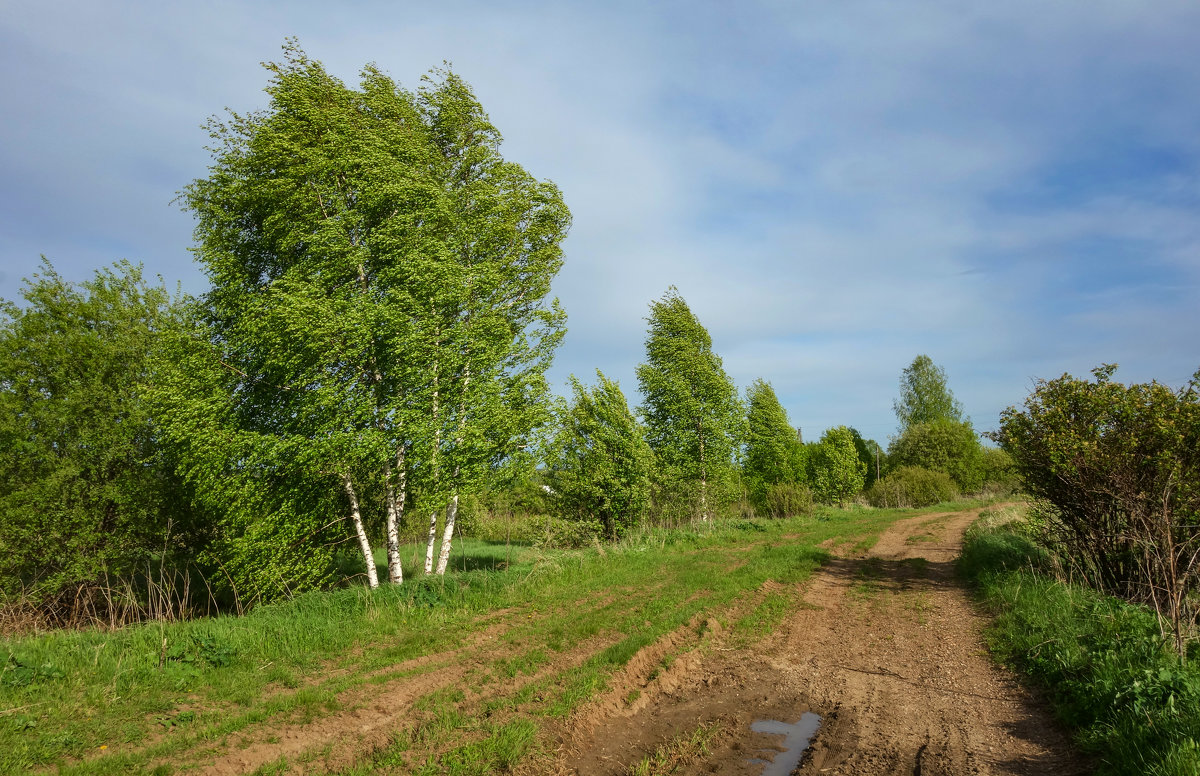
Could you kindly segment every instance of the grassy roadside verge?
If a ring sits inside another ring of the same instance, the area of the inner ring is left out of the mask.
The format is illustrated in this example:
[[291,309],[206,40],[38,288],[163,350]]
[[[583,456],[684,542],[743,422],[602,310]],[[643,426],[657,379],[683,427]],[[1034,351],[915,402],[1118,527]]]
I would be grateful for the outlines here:
[[1152,611],[1076,586],[1060,583],[1045,573],[1046,557],[1020,530],[1020,522],[1009,522],[1015,515],[986,511],[966,535],[960,568],[996,617],[988,639],[997,659],[1021,669],[1045,689],[1059,717],[1074,730],[1082,748],[1098,757],[1100,774],[1152,774],[1158,776],[1197,776],[1200,772],[1200,665],[1195,658],[1185,665],[1165,646]]

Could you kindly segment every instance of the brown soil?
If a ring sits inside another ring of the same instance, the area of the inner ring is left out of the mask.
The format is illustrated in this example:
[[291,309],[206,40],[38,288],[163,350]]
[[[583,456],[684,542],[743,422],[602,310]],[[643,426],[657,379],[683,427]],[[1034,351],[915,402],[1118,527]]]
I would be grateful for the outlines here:
[[796,774],[899,774],[919,776],[981,774],[1053,774],[1061,776],[1091,772],[1090,764],[1074,750],[1039,698],[989,659],[980,636],[987,619],[976,611],[953,568],[965,528],[977,517],[977,511],[918,516],[894,524],[865,556],[836,558],[796,591],[799,604],[771,636],[747,650],[729,650],[718,637],[675,662],[670,681],[646,681],[636,703],[620,708],[607,703],[608,714],[583,713],[558,763],[565,773],[621,775],[658,747],[705,724],[720,728],[688,773],[759,774],[780,748],[781,737],[750,732],[751,722],[766,719],[794,723],[809,709],[823,720]]

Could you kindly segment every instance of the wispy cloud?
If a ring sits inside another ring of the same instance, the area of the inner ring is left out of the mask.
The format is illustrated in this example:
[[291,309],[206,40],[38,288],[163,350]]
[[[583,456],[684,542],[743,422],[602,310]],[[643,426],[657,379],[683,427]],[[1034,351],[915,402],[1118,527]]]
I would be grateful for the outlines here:
[[407,85],[446,59],[470,81],[506,138],[506,155],[561,186],[575,216],[566,265],[555,286],[570,315],[570,333],[557,362],[556,378],[603,369],[632,392],[648,302],[674,284],[708,325],[731,373],[742,386],[759,376],[772,381],[793,418],[811,434],[841,422],[886,439],[899,372],[919,352],[946,366],[954,389],[980,427],[990,427],[1003,406],[1021,401],[1032,380],[1117,360],[1126,379],[1186,379],[1200,362],[1193,335],[1200,327],[1200,111],[1199,6],[1164,0],[1152,8],[1118,0],[1081,4],[1009,3],[635,3],[446,3],[416,7],[364,2],[334,15],[317,2],[244,4],[225,1],[205,5],[11,2],[0,25],[1,98],[7,109],[0,137],[0,295],[10,298],[44,251],[71,277],[123,255],[197,291],[204,281],[187,254],[192,223],[169,200],[207,165],[201,121],[226,105],[245,110],[263,104],[261,60],[273,58],[289,34],[347,81],[372,60]]

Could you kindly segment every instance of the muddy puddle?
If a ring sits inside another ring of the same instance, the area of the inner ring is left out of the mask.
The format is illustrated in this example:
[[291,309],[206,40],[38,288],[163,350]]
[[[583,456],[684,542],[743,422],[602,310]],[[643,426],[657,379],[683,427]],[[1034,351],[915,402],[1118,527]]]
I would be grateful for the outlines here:
[[788,723],[776,720],[757,720],[751,724],[751,730],[756,733],[784,737],[780,744],[783,750],[759,750],[760,754],[769,755],[770,759],[762,757],[751,758],[747,763],[763,765],[762,776],[789,776],[800,763],[806,750],[821,724],[821,716],[811,712],[805,712],[796,723]]

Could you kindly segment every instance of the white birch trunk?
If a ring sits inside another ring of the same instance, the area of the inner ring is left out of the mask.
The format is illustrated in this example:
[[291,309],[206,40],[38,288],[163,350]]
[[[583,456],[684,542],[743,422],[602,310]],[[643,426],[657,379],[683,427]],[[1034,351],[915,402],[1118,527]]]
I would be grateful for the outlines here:
[[[451,484],[454,494],[447,508],[446,520],[436,574],[444,575],[448,562],[459,504],[458,483],[461,472],[461,465],[456,465],[452,477]],[[464,437],[466,419],[465,405],[459,404],[459,420],[457,436],[454,442],[456,449],[461,447]],[[463,394],[465,395],[472,379],[469,359],[464,371]],[[430,547],[432,549],[432,538]]]
[[[405,454],[402,446],[397,454],[396,470],[394,474],[389,466],[385,466],[385,487],[387,506],[387,546],[389,581],[393,584],[403,584],[403,570],[399,547],[399,527],[403,514],[406,485]],[[398,483],[393,482],[393,474],[398,479]]]
[[433,563],[437,532],[438,510],[431,510],[431,516],[429,528],[424,569],[425,573],[429,574],[433,573],[434,566]]
[[344,486],[351,504],[351,515],[356,531],[362,553],[365,561],[369,586],[374,589],[380,586],[371,548],[362,519],[359,501],[351,479],[347,473],[342,475]]
[[[440,389],[439,380],[439,361],[435,359],[433,370],[432,414],[434,429],[434,442],[431,465],[433,476],[434,493],[436,493],[439,485],[438,457],[440,452],[441,438],[441,432],[439,410]],[[426,575],[433,573],[434,567],[433,563],[437,531],[438,509],[432,509],[428,534],[424,571]],[[440,326],[435,335],[435,353],[441,347]],[[434,306],[431,299],[431,317],[434,313]]]
[[439,575],[444,575],[447,567],[452,544],[452,540],[459,503],[459,497],[456,493],[452,498],[447,508],[446,519],[436,572]]
[[704,437],[702,432],[699,437],[700,467],[701,492],[700,495],[701,517],[702,522],[707,522],[709,517],[708,513],[707,490],[707,478]]

